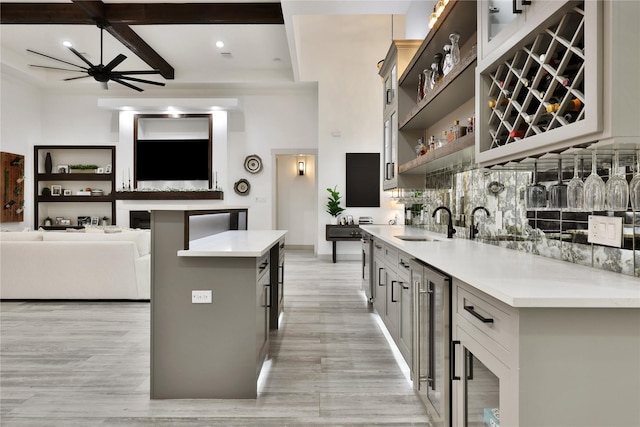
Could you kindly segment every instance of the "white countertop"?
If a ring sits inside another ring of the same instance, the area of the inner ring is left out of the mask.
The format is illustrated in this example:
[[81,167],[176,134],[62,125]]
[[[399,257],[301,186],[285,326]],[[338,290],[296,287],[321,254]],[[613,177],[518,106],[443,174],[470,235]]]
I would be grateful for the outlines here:
[[[412,227],[376,225],[360,225],[362,229],[376,237],[466,283],[513,307],[539,307],[640,308],[640,279],[635,277],[579,265],[464,239],[448,239],[442,234],[435,233]],[[405,241],[394,237],[399,235],[420,236],[437,239],[439,241],[427,242]]]
[[287,230],[229,230],[221,233],[195,240],[190,242],[188,250],[181,250],[177,253],[179,257],[260,257],[265,253],[286,234]]

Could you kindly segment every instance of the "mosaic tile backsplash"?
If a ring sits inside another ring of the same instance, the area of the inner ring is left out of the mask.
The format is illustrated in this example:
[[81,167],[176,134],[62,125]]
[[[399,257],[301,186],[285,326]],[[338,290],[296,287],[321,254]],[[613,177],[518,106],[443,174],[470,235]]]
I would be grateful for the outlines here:
[[[588,243],[586,234],[588,212],[579,213],[545,209],[527,211],[525,204],[525,189],[532,181],[532,171],[474,169],[458,173],[444,172],[426,178],[426,189],[405,192],[397,198],[405,206],[405,222],[439,233],[446,233],[447,214],[441,210],[433,219],[432,212],[441,204],[450,208],[454,216],[455,238],[470,238],[471,212],[480,205],[488,209],[489,215],[478,209],[475,216],[478,232],[475,240],[489,244],[633,276],[640,277],[640,213],[622,212],[615,214],[624,218],[625,235],[622,248],[607,247]],[[554,182],[542,183],[548,186]],[[598,215],[608,215],[605,211]]]

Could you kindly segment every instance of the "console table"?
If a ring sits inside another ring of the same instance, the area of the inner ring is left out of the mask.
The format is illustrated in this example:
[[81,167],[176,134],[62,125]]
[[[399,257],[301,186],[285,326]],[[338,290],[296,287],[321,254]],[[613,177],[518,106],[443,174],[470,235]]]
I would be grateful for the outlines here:
[[362,236],[362,231],[358,225],[326,225],[326,241],[332,241],[332,260],[334,264],[336,261],[336,245],[337,241],[356,241],[361,240]]

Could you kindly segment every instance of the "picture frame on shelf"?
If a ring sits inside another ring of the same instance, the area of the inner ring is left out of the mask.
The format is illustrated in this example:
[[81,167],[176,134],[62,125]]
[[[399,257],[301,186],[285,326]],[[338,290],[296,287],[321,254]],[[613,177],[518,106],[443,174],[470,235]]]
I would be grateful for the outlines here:
[[58,174],[68,174],[69,172],[69,166],[65,164],[60,164],[62,165],[57,165],[56,170]]
[[77,218],[77,222],[78,226],[82,226],[91,224],[92,218],[89,216],[78,216]]
[[63,196],[71,196],[72,194],[72,190],[68,189],[63,189]]
[[55,220],[54,224],[57,225],[62,225],[62,221],[65,219],[62,217],[56,217]]
[[100,218],[96,216],[92,216],[90,221],[90,225],[94,226],[98,226]]
[[63,218],[63,219],[60,220],[60,224],[58,225],[65,226],[71,226],[71,221],[72,220]]
[[105,172],[105,168],[100,167],[96,169],[96,173],[99,174],[104,174]]
[[61,185],[57,185],[53,184],[55,185],[51,185],[51,196],[60,196],[62,193],[62,189]]
[[111,164],[107,164],[104,169],[104,173],[107,174],[113,173],[112,172],[112,166]]

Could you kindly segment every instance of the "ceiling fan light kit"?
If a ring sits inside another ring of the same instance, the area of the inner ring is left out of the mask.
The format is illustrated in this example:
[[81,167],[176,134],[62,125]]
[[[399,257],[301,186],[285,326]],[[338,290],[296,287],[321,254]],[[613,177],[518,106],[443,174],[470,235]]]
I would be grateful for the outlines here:
[[119,54],[106,65],[103,64],[103,37],[104,27],[99,25],[100,31],[100,63],[95,65],[73,47],[71,43],[67,42],[63,43],[70,51],[84,62],[87,66],[79,65],[38,52],[28,49],[27,51],[77,68],[73,69],[29,64],[33,67],[62,71],[77,72],[87,74],[82,76],[66,78],[62,80],[67,81],[75,80],[92,77],[98,82],[102,84],[103,89],[108,89],[108,82],[112,81],[142,93],[143,89],[130,82],[149,84],[160,86],[165,86],[165,83],[130,76],[137,75],[143,75],[160,74],[160,70],[119,71],[114,69],[123,62],[127,57],[123,54]]

